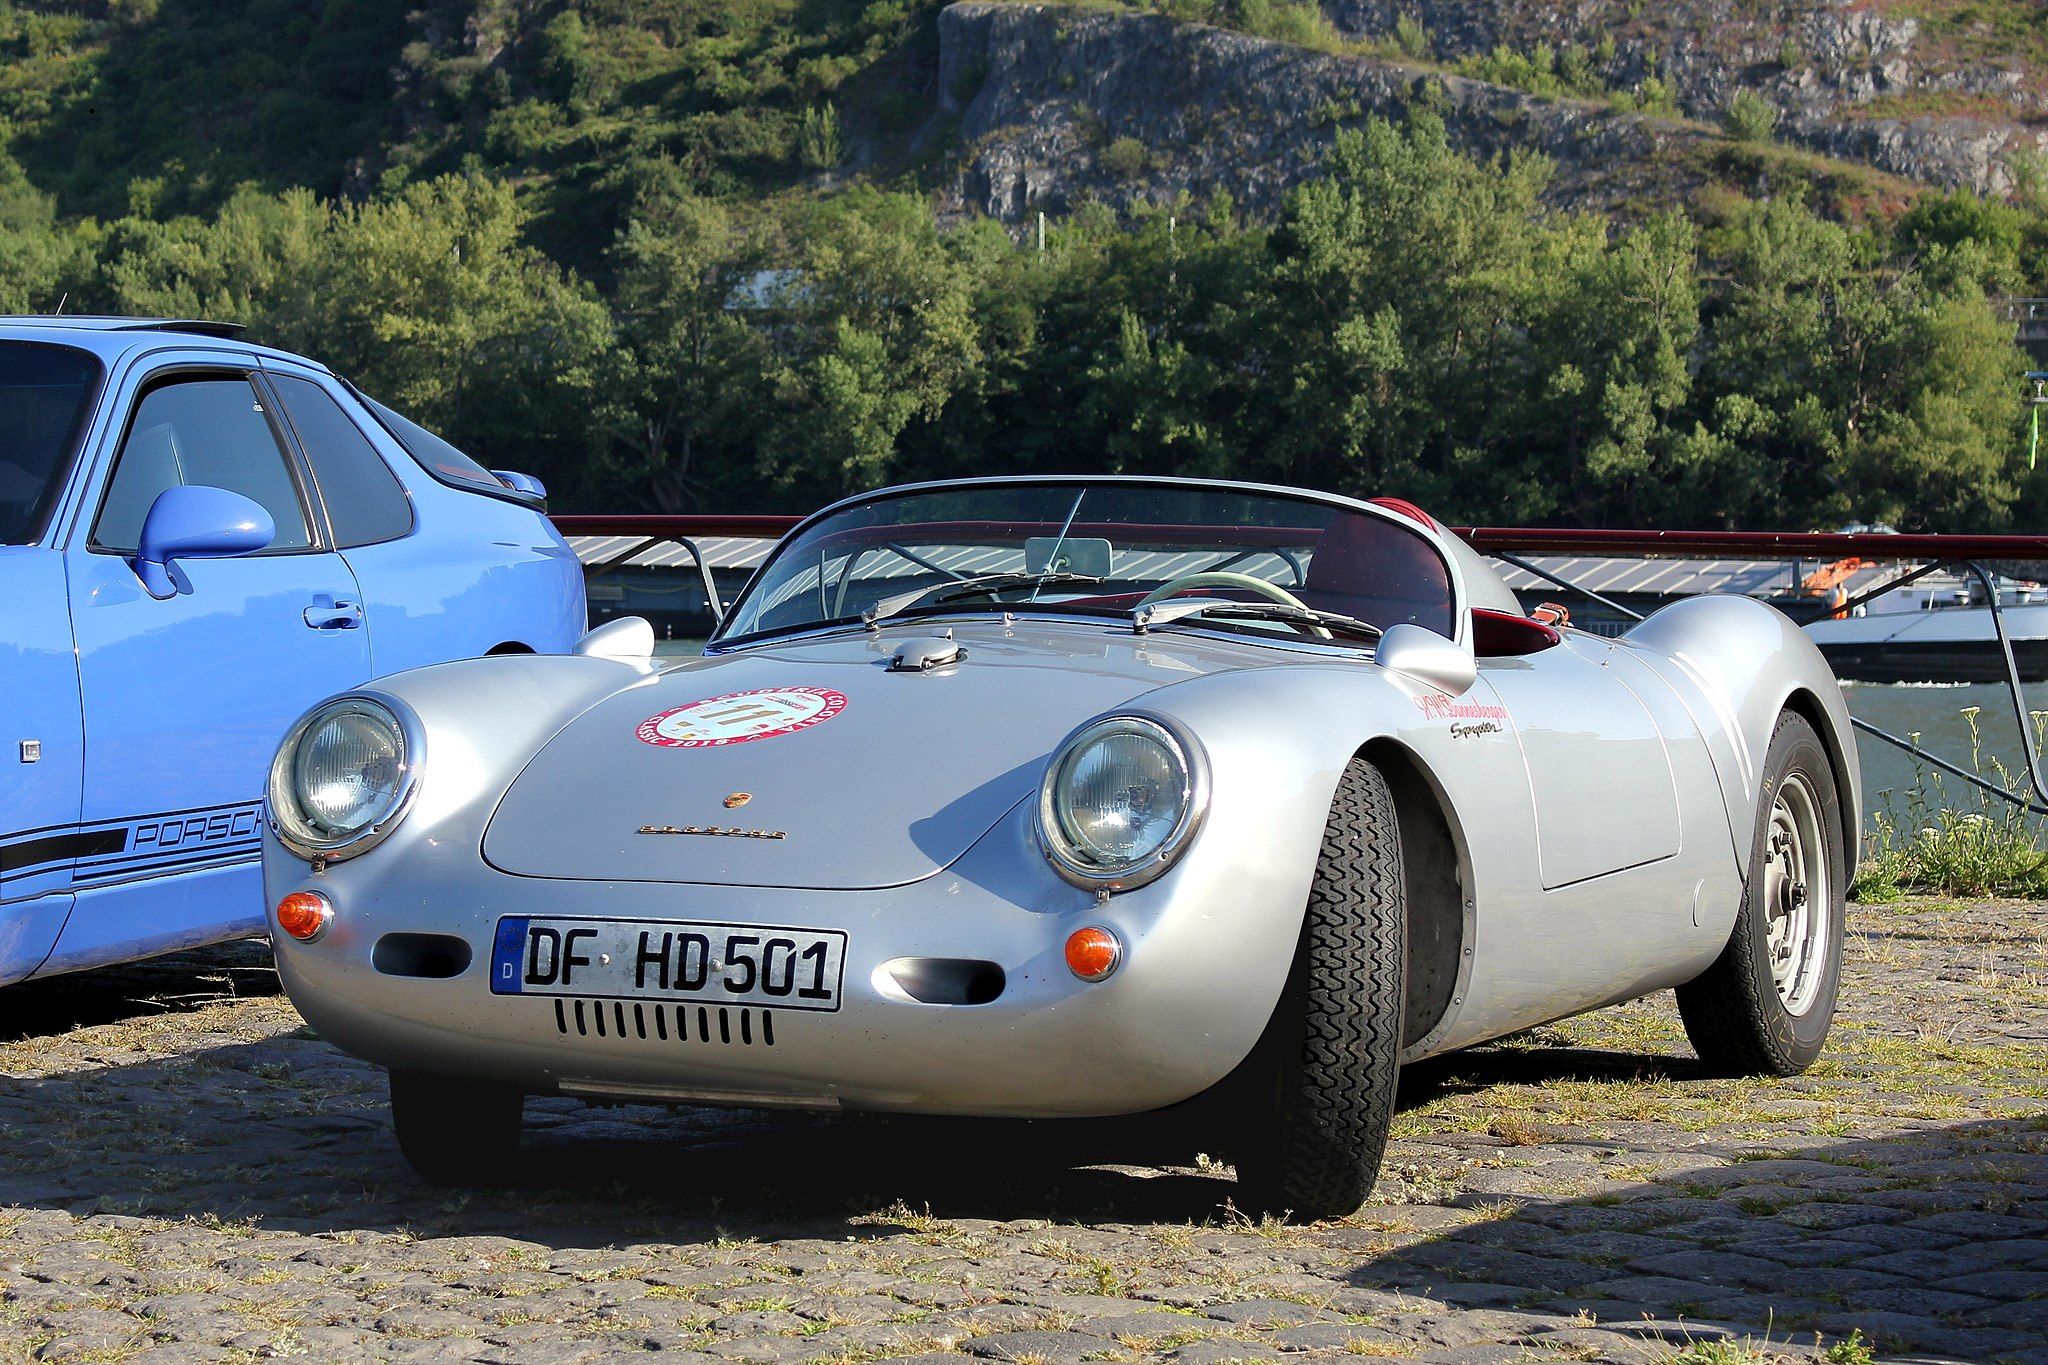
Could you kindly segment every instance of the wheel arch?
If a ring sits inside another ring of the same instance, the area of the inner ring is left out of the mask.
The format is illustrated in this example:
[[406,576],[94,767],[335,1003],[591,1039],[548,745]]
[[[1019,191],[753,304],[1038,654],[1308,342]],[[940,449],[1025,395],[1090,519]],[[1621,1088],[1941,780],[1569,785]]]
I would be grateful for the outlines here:
[[529,655],[537,653],[530,645],[515,640],[513,641],[502,641],[485,651],[484,657],[492,657],[512,655]]
[[1852,875],[1859,848],[1862,804],[1861,776],[1850,714],[1839,684],[1819,649],[1799,626],[1766,603],[1740,596],[1705,595],[1686,598],[1658,610],[1621,638],[1663,676],[1693,711],[1722,786],[1730,836],[1738,859],[1744,858],[1755,823],[1762,763],[1779,719],[1789,711],[1813,724],[1829,757],[1842,809],[1845,850]]
[[1838,811],[1843,824],[1843,847],[1847,876],[1853,882],[1858,864],[1861,845],[1860,814],[1848,765],[1851,755],[1844,752],[1846,746],[1853,751],[1854,732],[1841,733],[1818,695],[1805,687],[1794,687],[1783,703],[1784,712],[1798,715],[1810,724],[1819,737],[1828,757],[1832,775],[1836,781]]
[[1404,1052],[1411,1058],[1450,1021],[1464,988],[1474,927],[1469,856],[1462,828],[1443,789],[1420,756],[1398,740],[1383,736],[1368,740],[1355,754],[1378,767],[1392,789],[1399,818],[1406,920],[1407,987],[1403,1032]]

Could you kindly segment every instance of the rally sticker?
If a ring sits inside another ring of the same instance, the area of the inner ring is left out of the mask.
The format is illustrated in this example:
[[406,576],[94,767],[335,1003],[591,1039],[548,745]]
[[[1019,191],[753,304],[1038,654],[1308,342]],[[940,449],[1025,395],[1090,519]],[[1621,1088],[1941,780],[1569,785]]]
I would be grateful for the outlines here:
[[652,716],[637,727],[636,735],[642,742],[663,747],[686,748],[718,747],[785,735],[828,721],[847,707],[847,696],[835,690],[815,687],[779,687],[748,690],[702,700]]

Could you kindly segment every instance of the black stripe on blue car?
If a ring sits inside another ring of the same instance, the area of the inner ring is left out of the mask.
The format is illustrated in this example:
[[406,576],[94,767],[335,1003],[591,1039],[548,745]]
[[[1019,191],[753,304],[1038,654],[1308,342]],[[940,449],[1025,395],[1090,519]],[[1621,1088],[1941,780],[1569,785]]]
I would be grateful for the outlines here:
[[150,814],[88,824],[44,827],[0,836],[0,892],[18,890],[27,882],[60,873],[66,866],[75,864],[74,880],[80,885],[99,885],[254,857],[260,849],[262,802],[254,801]]

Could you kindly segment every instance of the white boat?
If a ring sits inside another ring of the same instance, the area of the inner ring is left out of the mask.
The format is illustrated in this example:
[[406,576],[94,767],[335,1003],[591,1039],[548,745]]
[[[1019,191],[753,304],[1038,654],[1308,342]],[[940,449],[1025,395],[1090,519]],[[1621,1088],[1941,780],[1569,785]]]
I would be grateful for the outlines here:
[[[2004,682],[2007,668],[1983,589],[1973,577],[1934,575],[1881,596],[1848,617],[1814,619],[1804,626],[1841,678],[1874,682]],[[2000,611],[2022,682],[2048,681],[2048,588],[2026,581],[1997,580]]]

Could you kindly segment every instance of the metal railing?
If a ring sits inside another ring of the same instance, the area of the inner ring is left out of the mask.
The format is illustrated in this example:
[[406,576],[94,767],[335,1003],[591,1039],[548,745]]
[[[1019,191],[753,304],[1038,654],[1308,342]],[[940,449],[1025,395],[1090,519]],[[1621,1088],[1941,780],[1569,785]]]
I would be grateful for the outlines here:
[[[1971,576],[1983,591],[2004,665],[2004,679],[2020,734],[2028,790],[2013,791],[1925,750],[1914,741],[1852,716],[1855,728],[1979,789],[2037,815],[2048,815],[2048,786],[2034,739],[2017,661],[1989,564],[2041,563],[2048,570],[2048,536],[1777,532],[1486,527],[1448,528],[1475,549],[1639,622],[1645,614],[1583,587],[1522,557],[1531,554],[1626,557],[1861,559],[1912,566],[1836,607],[1845,612],[1934,572],[1948,568]],[[564,535],[637,537],[640,543],[592,568],[592,576],[618,568],[657,544],[676,543],[691,556],[701,577],[715,621],[723,616],[708,562],[695,542],[704,537],[779,539],[802,519],[778,515],[561,515],[553,519]],[[2000,300],[2004,304],[2039,304],[2043,327],[2048,330],[2048,300]]]

